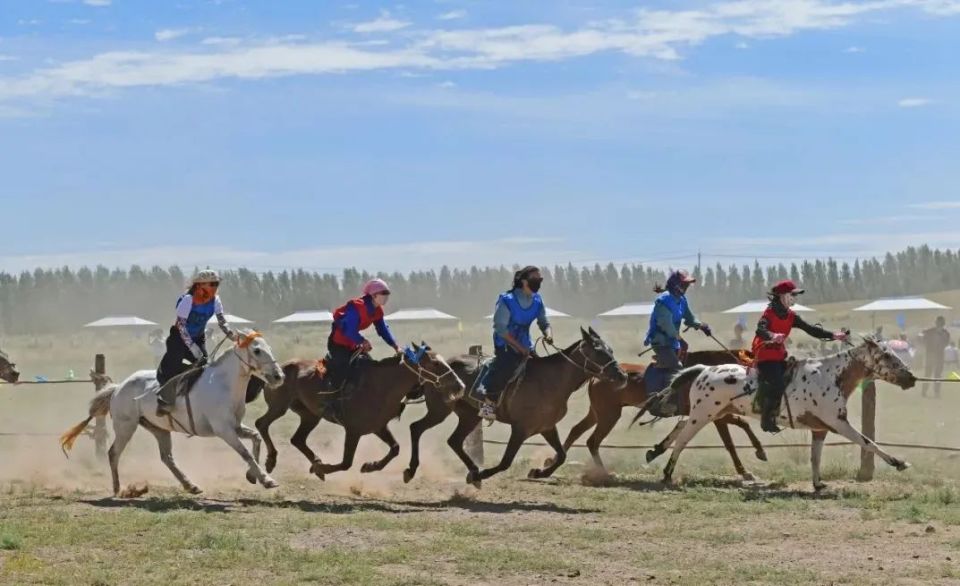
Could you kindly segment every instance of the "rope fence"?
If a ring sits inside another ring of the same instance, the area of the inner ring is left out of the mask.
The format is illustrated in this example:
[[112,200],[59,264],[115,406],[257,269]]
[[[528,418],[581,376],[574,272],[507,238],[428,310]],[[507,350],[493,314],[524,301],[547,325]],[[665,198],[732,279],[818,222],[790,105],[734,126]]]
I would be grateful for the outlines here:
[[[875,442],[879,446],[886,447],[930,450],[950,452],[960,452],[960,447],[882,442]],[[620,445],[603,443],[600,449],[627,450],[645,450],[654,448],[654,445]],[[791,443],[783,444],[763,445],[764,449],[791,448],[810,448],[810,443]],[[724,445],[687,445],[684,450],[701,450],[726,449]],[[847,441],[839,441],[835,442],[825,442],[824,446],[832,447],[845,446],[853,446],[857,444]],[[483,439],[483,444],[505,446],[508,442],[504,441]],[[546,442],[526,442],[522,446],[537,447],[550,447]],[[735,449],[754,449],[753,445],[735,445]],[[584,449],[588,447],[584,444],[574,444],[570,447]]]

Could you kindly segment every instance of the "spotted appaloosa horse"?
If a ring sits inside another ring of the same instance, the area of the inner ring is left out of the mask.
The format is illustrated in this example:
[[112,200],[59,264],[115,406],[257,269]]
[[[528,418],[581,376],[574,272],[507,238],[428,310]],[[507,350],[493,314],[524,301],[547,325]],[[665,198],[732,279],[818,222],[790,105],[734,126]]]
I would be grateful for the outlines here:
[[2,350],[0,350],[0,379],[10,383],[14,383],[18,382],[20,374],[16,369],[16,366]]
[[[813,437],[811,448],[812,480],[815,491],[826,487],[821,479],[820,466],[822,450],[827,432],[838,433],[862,448],[877,455],[890,465],[901,471],[910,467],[907,462],[889,455],[851,425],[847,419],[847,401],[863,379],[874,378],[908,389],[916,384],[916,378],[899,358],[872,339],[866,339],[860,345],[827,358],[798,360],[793,378],[787,385],[784,404],[779,415],[779,423],[812,430]],[[664,481],[670,483],[680,454],[691,439],[708,423],[729,414],[747,415],[759,419],[752,406],[757,386],[756,371],[732,364],[711,367],[697,366],[683,370],[673,382],[678,390],[688,386],[692,405],[689,420],[680,422],[660,445],[665,449],[675,441],[676,445],[664,470]]]

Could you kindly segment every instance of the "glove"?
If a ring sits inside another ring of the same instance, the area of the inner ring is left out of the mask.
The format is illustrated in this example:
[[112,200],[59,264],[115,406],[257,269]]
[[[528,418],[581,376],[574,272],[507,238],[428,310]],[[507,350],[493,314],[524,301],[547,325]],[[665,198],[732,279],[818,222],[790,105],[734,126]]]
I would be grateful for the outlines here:
[[201,359],[205,359],[205,356],[201,348],[196,344],[192,344],[189,349],[196,361],[200,361]]
[[207,364],[208,360],[208,358],[206,355],[202,355],[197,361],[195,364],[196,367],[203,367]]
[[232,341],[235,342],[239,339],[239,337],[236,331],[231,329],[226,334],[227,338]]
[[372,351],[372,345],[368,340],[364,340],[360,347],[363,352],[368,353]]
[[783,344],[786,338],[785,334],[779,333],[771,334],[771,338],[768,343],[775,344]]
[[712,329],[706,324],[701,324],[700,327],[700,331],[705,335],[709,337],[712,337]]
[[548,344],[548,345],[552,345],[554,344],[554,340],[552,336],[553,335],[548,335],[544,336],[544,342]]
[[394,346],[393,348],[396,354],[399,355],[403,353],[403,352],[399,346]]
[[843,330],[833,333],[833,340],[842,342],[847,340],[848,338],[848,334],[844,331],[841,331]]

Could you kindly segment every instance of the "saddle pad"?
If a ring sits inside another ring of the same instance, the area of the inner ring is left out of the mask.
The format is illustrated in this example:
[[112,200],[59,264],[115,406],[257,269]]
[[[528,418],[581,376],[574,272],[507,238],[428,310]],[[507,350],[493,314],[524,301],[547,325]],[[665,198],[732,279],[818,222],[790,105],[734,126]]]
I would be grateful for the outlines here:
[[[488,358],[480,364],[477,372],[478,374],[466,396],[468,400],[478,406],[485,401],[485,395],[479,391],[480,382],[487,374],[493,362],[493,358]],[[498,405],[502,403],[507,394],[519,386],[525,373],[527,361],[524,361],[509,378],[504,390],[500,395]]]

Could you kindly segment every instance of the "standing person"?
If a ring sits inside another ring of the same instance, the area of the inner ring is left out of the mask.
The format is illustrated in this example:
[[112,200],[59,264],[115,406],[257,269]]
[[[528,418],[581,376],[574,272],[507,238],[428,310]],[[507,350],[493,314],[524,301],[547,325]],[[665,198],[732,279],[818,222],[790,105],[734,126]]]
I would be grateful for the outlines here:
[[198,272],[192,281],[189,289],[178,298],[176,305],[176,319],[166,340],[166,351],[157,370],[157,380],[162,387],[157,399],[157,416],[167,416],[175,401],[176,385],[165,385],[166,382],[197,364],[203,365],[208,360],[205,329],[208,321],[215,315],[220,328],[229,339],[236,340],[236,334],[229,326],[224,315],[223,305],[218,294],[220,279],[216,272],[208,269]]
[[390,292],[388,284],[380,279],[372,279],[364,285],[361,297],[353,299],[334,311],[334,320],[328,340],[327,366],[330,372],[331,387],[338,388],[351,379],[351,362],[357,355],[357,362],[369,359],[369,354],[372,350],[372,344],[361,335],[362,331],[374,326],[377,333],[398,355],[401,351],[384,319],[384,308],[389,300]]
[[[947,320],[942,316],[938,316],[933,327],[927,329],[922,332],[922,339],[925,352],[924,363],[924,377],[940,379],[943,375],[945,359],[945,352],[951,340],[950,334],[945,326]],[[941,382],[934,382],[934,393],[936,398],[940,398],[941,392]],[[930,382],[924,382],[922,386],[922,396],[926,397]]]
[[162,329],[158,328],[150,332],[147,339],[147,343],[154,355],[156,365],[158,366],[166,351],[166,344],[164,335]]
[[495,357],[477,390],[485,396],[479,411],[480,417],[488,421],[495,421],[497,407],[502,393],[513,375],[534,350],[534,342],[530,335],[530,328],[535,321],[548,344],[553,344],[551,325],[546,315],[546,307],[539,292],[544,281],[537,266],[528,266],[515,273],[511,289],[499,295],[493,319]]
[[758,376],[758,398],[762,411],[761,427],[765,431],[776,434],[780,429],[776,423],[787,382],[784,378],[787,358],[787,344],[792,328],[797,327],[817,339],[845,341],[848,335],[841,331],[832,333],[818,326],[808,324],[790,308],[796,303],[797,296],[805,292],[790,280],[785,280],[776,284],[768,294],[770,303],[759,320],[753,344],[753,350]]
[[745,329],[744,324],[738,320],[734,327],[734,337],[729,341],[728,345],[731,350],[741,350],[746,348],[746,341],[743,336]]

